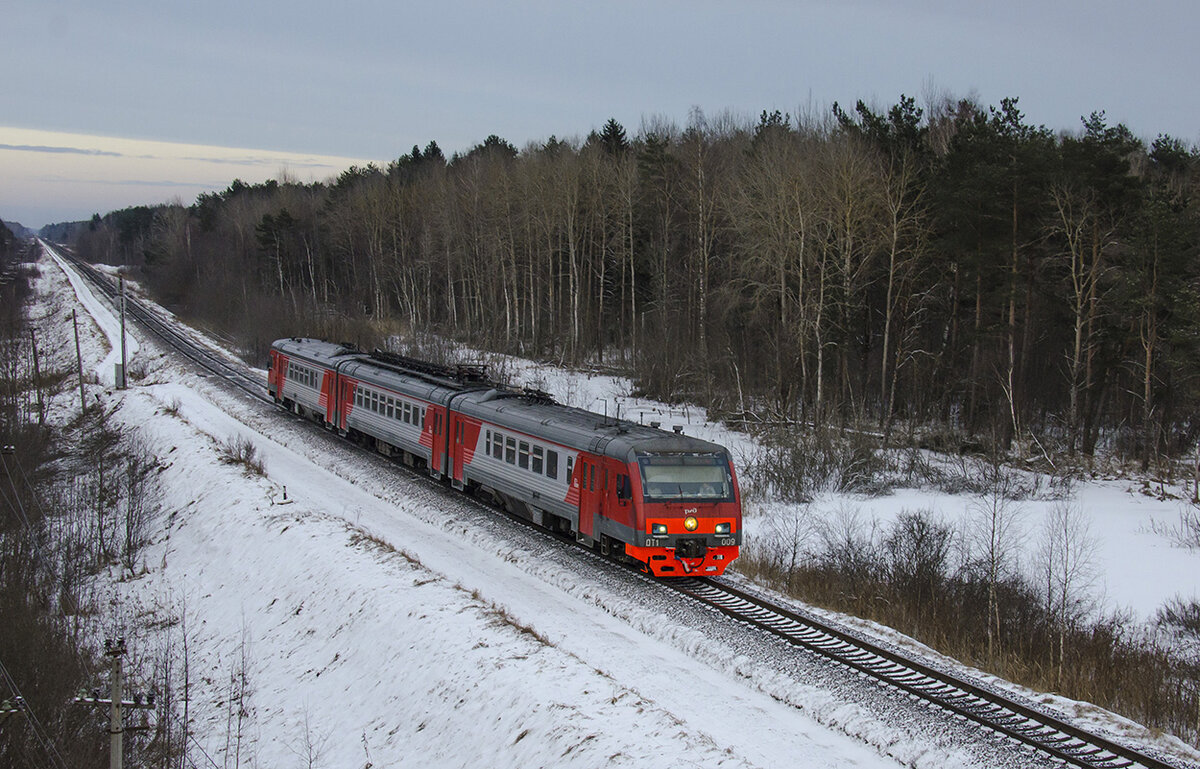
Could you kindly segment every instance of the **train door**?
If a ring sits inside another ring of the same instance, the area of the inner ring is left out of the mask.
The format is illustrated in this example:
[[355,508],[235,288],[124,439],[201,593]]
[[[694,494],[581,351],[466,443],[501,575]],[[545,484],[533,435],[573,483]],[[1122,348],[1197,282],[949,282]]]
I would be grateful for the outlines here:
[[338,429],[345,432],[347,428],[348,415],[352,407],[354,394],[354,382],[344,377],[339,377],[341,384],[341,393],[338,401],[337,424]]
[[574,470],[579,482],[579,494],[580,506],[578,532],[589,537],[594,537],[594,521],[596,513],[599,512],[603,496],[601,472],[596,462],[591,458],[581,454]]
[[463,418],[458,413],[451,413],[450,418],[451,435],[448,472],[453,483],[460,486],[463,479],[463,435],[465,426]]
[[433,420],[430,474],[436,478],[442,478],[446,455],[445,426],[445,418],[449,411],[445,409],[431,408],[427,418]]

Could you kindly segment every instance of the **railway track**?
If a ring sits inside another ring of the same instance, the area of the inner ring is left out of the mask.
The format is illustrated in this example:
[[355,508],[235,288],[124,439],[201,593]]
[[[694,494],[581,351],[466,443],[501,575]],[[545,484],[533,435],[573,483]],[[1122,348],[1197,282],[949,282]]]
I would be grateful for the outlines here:
[[[1183,769],[1184,764],[1174,764],[1090,733],[1052,715],[954,675],[914,660],[825,622],[815,615],[786,609],[716,579],[686,578],[654,581],[657,585],[688,597],[740,623],[776,637],[796,647],[828,659],[893,688],[1073,766],[1089,769]],[[192,362],[257,399],[271,404],[262,381],[214,351],[208,350],[127,295],[125,311],[148,331]],[[118,290],[103,273],[65,253],[61,255],[115,303],[119,302]]]
[[1072,765],[1092,769],[1123,769],[1129,766],[1149,769],[1178,769],[1181,765],[1173,764],[1088,732],[1040,710],[946,672],[930,667],[823,621],[819,617],[788,610],[714,579],[689,578],[659,581],[665,587],[688,596],[737,621],[756,627],[797,647],[826,658],[880,682]]
[[[233,363],[217,352],[206,349],[193,339],[182,333],[127,294],[125,313],[164,343],[203,369],[226,380],[242,391],[261,401],[272,403],[265,390],[265,381],[246,372],[244,365]],[[70,254],[59,251],[58,254],[112,301],[114,307],[120,310],[119,288],[106,276],[91,265],[76,258]]]

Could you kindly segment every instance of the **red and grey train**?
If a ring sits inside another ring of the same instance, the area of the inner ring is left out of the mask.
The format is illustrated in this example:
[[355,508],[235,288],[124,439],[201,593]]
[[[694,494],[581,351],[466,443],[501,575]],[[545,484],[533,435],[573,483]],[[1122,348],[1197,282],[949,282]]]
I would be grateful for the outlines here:
[[742,539],[740,494],[729,452],[715,443],[555,403],[545,393],[502,386],[490,381],[483,366],[439,366],[384,352],[363,352],[352,346],[301,337],[274,341],[270,354],[267,389],[276,403],[413,466],[425,468],[436,478],[447,478],[456,489],[481,492],[538,525],[575,536],[579,542],[641,562],[655,576],[720,575],[737,556]]

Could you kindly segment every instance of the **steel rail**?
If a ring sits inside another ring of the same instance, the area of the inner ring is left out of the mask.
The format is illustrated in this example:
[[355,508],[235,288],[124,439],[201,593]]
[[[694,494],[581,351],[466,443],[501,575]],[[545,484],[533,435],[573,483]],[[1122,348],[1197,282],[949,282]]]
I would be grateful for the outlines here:
[[1072,765],[1092,769],[1121,769],[1138,766],[1148,769],[1179,769],[1175,765],[1091,733],[1054,716],[1021,703],[952,674],[926,665],[809,615],[786,609],[712,578],[661,579],[660,584],[692,598],[737,621],[759,628],[793,645],[815,653],[1034,748]]

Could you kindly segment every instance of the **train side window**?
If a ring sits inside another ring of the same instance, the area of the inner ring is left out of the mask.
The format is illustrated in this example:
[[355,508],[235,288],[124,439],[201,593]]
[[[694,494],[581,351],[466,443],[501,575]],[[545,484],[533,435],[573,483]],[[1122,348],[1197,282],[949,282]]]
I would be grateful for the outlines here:
[[587,466],[588,484],[589,491],[595,491],[595,482],[596,480],[595,467],[592,463]]
[[529,469],[530,448],[529,443],[522,440],[519,444],[518,465],[521,469]]
[[386,405],[386,414],[387,418],[391,419],[395,418],[395,410],[394,399],[388,397]]
[[535,445],[532,450],[532,461],[531,468],[534,473],[543,474],[544,462],[544,451],[543,447]]
[[516,439],[513,437],[506,437],[505,452],[505,461],[510,464],[515,464],[516,460]]
[[489,430],[485,430],[485,454],[490,456],[492,451],[492,432]]
[[494,437],[492,456],[498,460],[503,460],[503,445],[504,443],[502,434],[497,432]]

